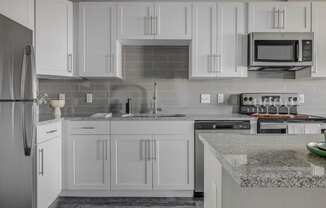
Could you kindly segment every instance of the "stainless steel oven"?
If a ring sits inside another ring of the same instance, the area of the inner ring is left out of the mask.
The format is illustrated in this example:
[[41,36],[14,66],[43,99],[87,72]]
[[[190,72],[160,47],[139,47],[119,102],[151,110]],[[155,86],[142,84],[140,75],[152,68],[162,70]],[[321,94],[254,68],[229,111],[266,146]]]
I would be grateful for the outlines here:
[[279,33],[271,32],[267,33],[259,32],[249,33],[249,63],[250,67],[280,67],[285,66],[292,67],[298,66],[305,67],[313,65],[313,46],[314,34],[309,32],[292,33]]

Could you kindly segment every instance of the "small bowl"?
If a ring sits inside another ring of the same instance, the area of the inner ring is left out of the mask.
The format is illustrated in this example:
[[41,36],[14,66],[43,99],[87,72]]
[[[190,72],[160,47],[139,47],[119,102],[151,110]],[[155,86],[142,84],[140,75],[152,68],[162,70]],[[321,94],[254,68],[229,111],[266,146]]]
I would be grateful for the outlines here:
[[49,104],[52,108],[63,108],[65,105],[65,100],[51,100],[50,99]]

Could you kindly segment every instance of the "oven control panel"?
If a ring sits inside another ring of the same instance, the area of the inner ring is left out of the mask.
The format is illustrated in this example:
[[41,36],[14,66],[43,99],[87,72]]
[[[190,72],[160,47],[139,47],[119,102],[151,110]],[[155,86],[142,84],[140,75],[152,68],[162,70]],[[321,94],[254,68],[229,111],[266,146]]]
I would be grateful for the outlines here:
[[240,105],[243,106],[255,106],[259,105],[263,106],[270,105],[279,105],[296,106],[300,104],[301,104],[300,98],[298,94],[296,93],[245,93],[240,95]]

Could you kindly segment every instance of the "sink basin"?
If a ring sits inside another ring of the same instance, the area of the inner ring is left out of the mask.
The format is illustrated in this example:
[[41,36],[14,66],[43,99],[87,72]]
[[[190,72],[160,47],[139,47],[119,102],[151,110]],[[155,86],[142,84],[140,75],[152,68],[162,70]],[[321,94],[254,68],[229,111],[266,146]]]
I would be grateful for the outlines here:
[[130,117],[137,117],[148,118],[163,117],[184,117],[187,115],[183,114],[136,114],[134,115],[130,115]]

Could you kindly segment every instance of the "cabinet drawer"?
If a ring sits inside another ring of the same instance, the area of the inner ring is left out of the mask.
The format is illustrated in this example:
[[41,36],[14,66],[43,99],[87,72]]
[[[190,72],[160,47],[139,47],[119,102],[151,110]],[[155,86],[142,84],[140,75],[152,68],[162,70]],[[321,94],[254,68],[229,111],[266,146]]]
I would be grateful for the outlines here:
[[52,138],[57,137],[61,135],[61,121],[57,122],[51,123],[50,124],[38,125],[37,128],[37,143],[39,143]]
[[109,134],[109,122],[107,121],[70,121],[68,125],[69,130],[69,134],[74,135],[82,135],[86,134],[93,135],[98,135]]
[[193,121],[111,121],[111,134],[117,134],[115,135],[122,134],[193,134],[194,129],[193,124],[194,126]]

